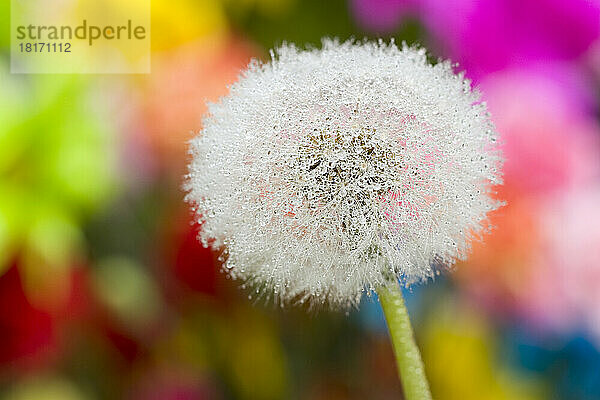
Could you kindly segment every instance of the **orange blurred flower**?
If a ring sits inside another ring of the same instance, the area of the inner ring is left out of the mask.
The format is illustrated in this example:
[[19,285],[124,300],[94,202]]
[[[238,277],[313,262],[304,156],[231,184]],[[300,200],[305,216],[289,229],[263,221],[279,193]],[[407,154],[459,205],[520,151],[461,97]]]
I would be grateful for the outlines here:
[[228,85],[236,80],[241,69],[246,67],[255,52],[249,44],[230,36],[222,41],[197,41],[164,53],[158,54],[153,57],[152,73],[141,89],[139,96],[141,104],[136,120],[141,128],[137,139],[147,143],[160,164],[174,170],[178,173],[183,169],[186,158],[187,141],[192,138],[192,133],[201,129],[201,119],[206,110],[206,101],[214,102],[228,92]]

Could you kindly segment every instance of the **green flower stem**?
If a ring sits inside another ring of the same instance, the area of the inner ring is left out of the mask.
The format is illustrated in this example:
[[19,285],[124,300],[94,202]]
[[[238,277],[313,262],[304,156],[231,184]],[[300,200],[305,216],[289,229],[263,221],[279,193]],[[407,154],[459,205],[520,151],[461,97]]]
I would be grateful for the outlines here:
[[431,399],[428,382],[425,375],[423,363],[417,346],[414,339],[409,317],[399,285],[395,284],[380,288],[377,292],[385,315],[393,346],[400,379],[402,383],[405,400],[424,400]]

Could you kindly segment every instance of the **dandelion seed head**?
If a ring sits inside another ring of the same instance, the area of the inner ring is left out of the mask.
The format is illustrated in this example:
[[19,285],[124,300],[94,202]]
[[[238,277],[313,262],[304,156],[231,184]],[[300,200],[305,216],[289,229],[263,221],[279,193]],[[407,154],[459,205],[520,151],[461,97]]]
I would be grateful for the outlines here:
[[280,302],[307,302],[345,307],[357,304],[362,294],[396,279],[408,285],[434,277],[437,265],[447,267],[467,256],[471,241],[487,229],[487,214],[501,205],[492,196],[493,187],[501,182],[502,157],[497,144],[497,135],[485,105],[462,74],[455,74],[449,61],[429,65],[424,49],[385,43],[325,41],[321,49],[301,50],[287,44],[273,52],[269,64],[253,61],[227,96],[209,107],[202,132],[191,142],[191,161],[185,186],[199,222],[203,225],[200,239],[207,245],[224,249],[224,266],[229,275],[272,293]]

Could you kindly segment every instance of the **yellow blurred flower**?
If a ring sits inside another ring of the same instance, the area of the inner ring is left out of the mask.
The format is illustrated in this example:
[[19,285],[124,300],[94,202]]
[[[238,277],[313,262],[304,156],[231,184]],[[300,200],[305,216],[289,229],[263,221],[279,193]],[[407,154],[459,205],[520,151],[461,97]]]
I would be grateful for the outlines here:
[[200,374],[212,369],[222,374],[227,386],[234,390],[236,399],[265,400],[287,398],[289,387],[289,374],[287,362],[282,344],[272,320],[255,308],[248,305],[232,304],[224,308],[208,302],[205,307],[195,304],[184,317],[170,339],[158,346],[159,358],[175,360],[194,369]]
[[118,318],[120,323],[127,329],[139,333],[150,328],[156,322],[163,305],[159,288],[145,269],[133,259],[126,257],[119,257],[113,256],[101,260],[92,271],[92,287],[95,295],[100,301],[105,306]]
[[[249,308],[241,307],[236,310],[231,326],[222,331],[221,344],[223,348],[223,354],[228,354],[229,369],[234,383],[240,394],[240,398],[247,399],[276,399],[285,398],[288,381],[287,371],[283,349],[272,323],[266,316],[250,312]],[[233,342],[236,346],[230,346]]]
[[32,377],[19,382],[2,398],[5,400],[83,400],[90,399],[75,384],[59,376],[45,376],[43,377]]
[[429,315],[424,327],[421,347],[427,374],[430,381],[433,397],[440,400],[532,400],[544,398],[539,387],[535,383],[518,377],[498,365],[495,355],[497,349],[496,340],[483,318],[470,309],[462,307],[450,300],[441,302],[440,308]]
[[179,0],[175,2],[167,0],[152,0],[152,14],[151,23],[152,47],[154,51],[161,51],[177,47],[188,42],[205,39],[209,41],[214,41],[227,34],[228,30],[228,24],[222,2],[218,0]]
[[223,3],[229,7],[237,9],[237,12],[247,12],[250,10],[254,9],[258,10],[261,14],[272,17],[276,17],[290,10],[296,1],[297,0],[222,0]]

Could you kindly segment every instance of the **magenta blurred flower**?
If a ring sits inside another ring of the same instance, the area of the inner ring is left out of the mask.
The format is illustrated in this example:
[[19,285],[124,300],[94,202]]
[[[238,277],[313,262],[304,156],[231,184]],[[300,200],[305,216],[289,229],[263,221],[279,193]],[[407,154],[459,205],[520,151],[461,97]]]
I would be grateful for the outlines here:
[[418,0],[351,0],[350,5],[353,16],[360,27],[365,30],[378,33],[385,33],[394,31],[399,25],[402,19],[408,15],[416,15],[418,8]]
[[587,50],[600,33],[600,2],[587,0],[490,0],[486,1],[462,0],[447,2],[435,0],[424,0],[421,5],[421,13],[423,21],[441,48],[442,53],[459,62],[471,77],[477,78],[483,74],[499,70],[509,66],[518,66],[534,61],[563,60],[575,59]]
[[473,78],[511,66],[520,66],[534,61],[567,60],[575,59],[585,52],[600,35],[600,3],[596,0],[489,0],[485,1],[469,0],[443,1],[431,0],[351,0],[350,8],[357,22],[363,29],[377,33],[388,33],[397,28],[406,16],[415,16],[421,20],[432,36],[431,48],[438,48],[440,54],[459,62],[462,68]]

